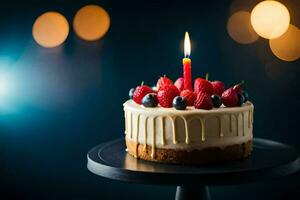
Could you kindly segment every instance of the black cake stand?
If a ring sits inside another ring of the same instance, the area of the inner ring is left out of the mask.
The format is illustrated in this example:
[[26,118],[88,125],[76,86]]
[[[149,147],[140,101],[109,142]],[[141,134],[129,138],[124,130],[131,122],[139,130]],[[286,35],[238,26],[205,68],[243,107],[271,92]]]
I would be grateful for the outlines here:
[[125,148],[124,138],[98,145],[89,151],[87,155],[88,160],[87,165],[88,169],[95,174],[107,178],[121,181],[134,183],[162,185],[177,185],[175,200],[204,199],[210,199],[209,193],[207,185],[222,185],[246,183],[256,181],[269,180],[282,177],[293,174],[300,169],[300,160],[298,156],[298,152],[293,147],[270,140],[255,138],[253,151],[251,156],[244,160],[210,165],[193,166],[189,165],[183,165],[161,164],[137,159],[126,153]]

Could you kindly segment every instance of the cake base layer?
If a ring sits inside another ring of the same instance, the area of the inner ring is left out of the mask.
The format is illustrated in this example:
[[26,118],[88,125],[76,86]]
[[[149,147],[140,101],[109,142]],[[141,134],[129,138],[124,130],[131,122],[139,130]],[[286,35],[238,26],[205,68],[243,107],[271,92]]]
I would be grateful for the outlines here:
[[212,147],[201,150],[196,150],[190,151],[170,149],[155,148],[155,155],[151,155],[152,149],[151,145],[146,145],[146,147],[142,144],[137,143],[132,141],[126,140],[127,152],[131,155],[135,157],[140,159],[158,162],[164,163],[185,164],[207,164],[221,162],[225,161],[238,160],[243,159],[250,155],[252,150],[252,140],[247,141],[249,142],[228,146],[222,148],[216,147]]

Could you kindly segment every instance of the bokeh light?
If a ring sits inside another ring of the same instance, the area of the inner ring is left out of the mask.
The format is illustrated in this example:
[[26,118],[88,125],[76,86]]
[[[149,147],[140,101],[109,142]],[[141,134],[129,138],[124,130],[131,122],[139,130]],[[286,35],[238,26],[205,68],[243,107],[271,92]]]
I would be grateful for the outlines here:
[[300,56],[300,31],[296,26],[292,25],[290,25],[287,31],[281,36],[275,39],[271,39],[269,42],[270,47],[273,53],[279,58],[285,61],[292,61],[297,60]]
[[58,46],[62,44],[66,39],[68,35],[69,31],[69,26],[68,22],[64,16],[57,12],[54,12],[50,11],[52,12],[47,12],[38,17],[34,23],[32,31],[33,37],[36,42],[40,45],[44,47],[50,48]]
[[11,84],[9,79],[8,76],[4,75],[6,76],[0,75],[0,99],[8,95],[8,94],[10,90]]
[[80,9],[76,14],[74,18],[73,25],[76,34],[81,38],[88,41],[94,41],[99,39],[104,36],[107,31],[108,31],[110,24],[110,18],[108,14],[102,7],[95,5],[87,5]]
[[227,30],[232,39],[239,43],[246,44],[252,43],[252,42],[256,41],[259,37],[255,32],[252,26],[251,27],[250,17],[250,13],[246,11],[241,11],[234,13],[229,19],[227,25]]
[[9,63],[4,60],[0,56],[0,115],[4,113],[7,113],[12,111],[15,110],[15,104],[14,106],[15,101],[16,91],[16,85],[17,81],[14,72],[12,68],[12,63]]
[[276,38],[280,36],[285,33],[289,26],[290,20],[290,15],[288,10],[284,5],[279,2],[275,1],[263,1],[255,6],[251,13],[251,23],[254,29],[258,35],[267,39],[271,39]]

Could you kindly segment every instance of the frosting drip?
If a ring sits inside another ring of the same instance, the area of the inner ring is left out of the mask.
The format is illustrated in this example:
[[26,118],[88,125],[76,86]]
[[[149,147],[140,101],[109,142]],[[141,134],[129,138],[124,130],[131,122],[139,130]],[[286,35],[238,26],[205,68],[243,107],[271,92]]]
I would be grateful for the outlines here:
[[[236,142],[252,139],[253,117],[253,106],[249,101],[243,107],[229,108],[219,108],[219,111],[215,110],[206,111],[202,110],[191,109],[184,111],[177,111],[172,108],[168,109],[158,107],[159,108],[144,108],[131,101],[127,101],[124,105],[125,117],[125,133],[127,138],[136,142],[137,144],[141,142],[144,144],[144,151],[147,151],[147,144],[151,145],[152,149],[151,156],[155,159],[155,150],[157,146],[164,148],[188,146],[192,148],[203,148],[215,142],[222,144],[227,142],[236,140]],[[217,136],[213,135],[214,131],[209,129],[215,127],[219,130]],[[149,133],[152,138],[147,138]],[[184,137],[183,142],[179,139]],[[167,110],[166,112],[162,112],[163,109]],[[138,144],[136,148],[136,155],[137,153]],[[216,118],[216,122],[212,119],[212,118]],[[199,139],[198,141],[196,135],[198,135]],[[171,124],[171,128],[167,126]],[[158,142],[157,138],[161,138]],[[133,123],[136,126],[133,128]],[[145,120],[141,120],[142,117]],[[234,129],[234,125],[237,127]],[[141,133],[145,133],[142,136]]]

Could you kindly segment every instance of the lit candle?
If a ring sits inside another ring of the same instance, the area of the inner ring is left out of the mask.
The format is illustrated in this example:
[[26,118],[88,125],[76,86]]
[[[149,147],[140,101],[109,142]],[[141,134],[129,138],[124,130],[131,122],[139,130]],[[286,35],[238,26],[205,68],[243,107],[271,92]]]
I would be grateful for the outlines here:
[[187,89],[192,91],[192,81],[191,64],[191,59],[189,58],[191,51],[191,47],[190,40],[188,32],[185,33],[184,44],[184,52],[183,65],[183,69],[184,89]]

